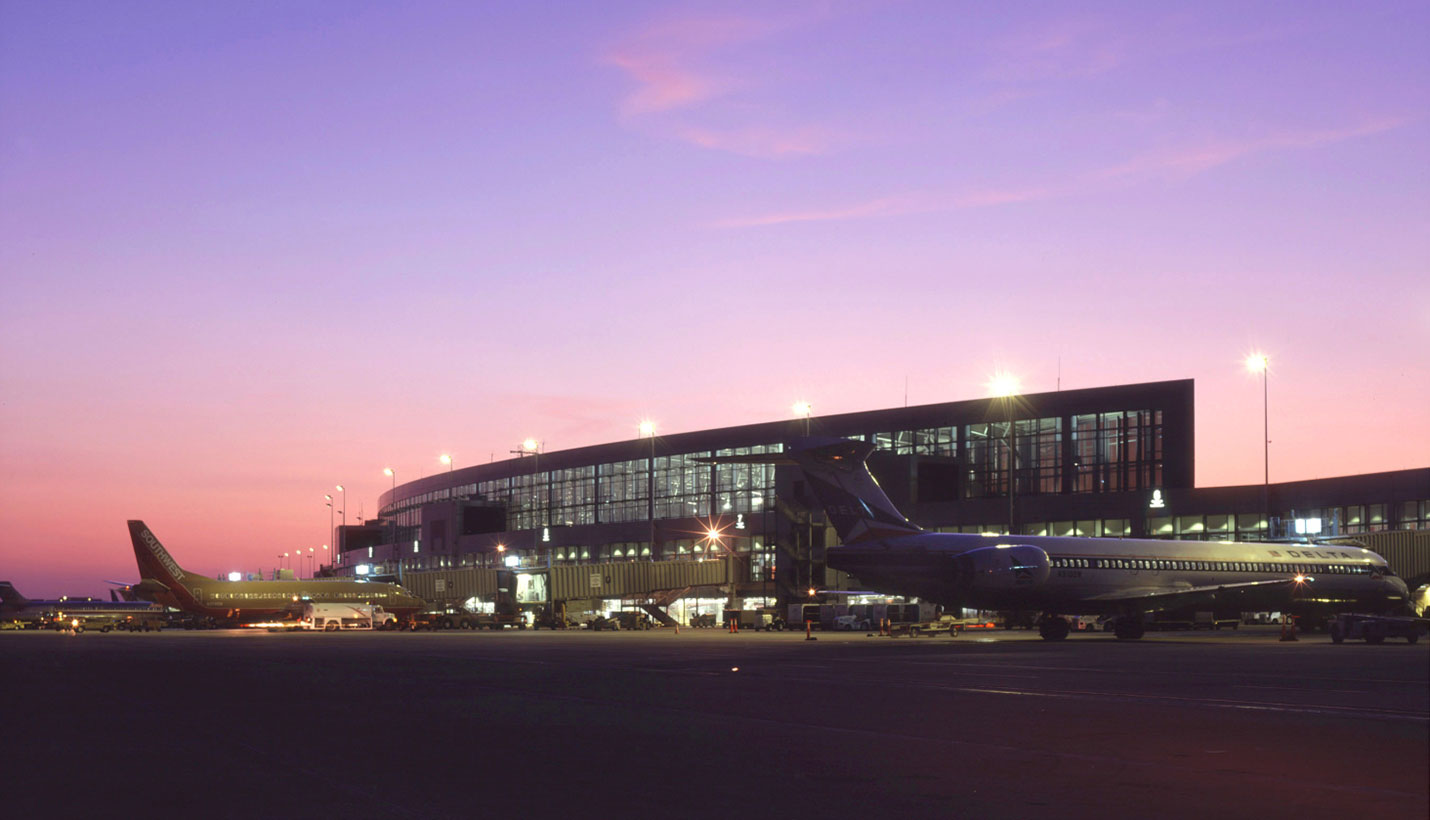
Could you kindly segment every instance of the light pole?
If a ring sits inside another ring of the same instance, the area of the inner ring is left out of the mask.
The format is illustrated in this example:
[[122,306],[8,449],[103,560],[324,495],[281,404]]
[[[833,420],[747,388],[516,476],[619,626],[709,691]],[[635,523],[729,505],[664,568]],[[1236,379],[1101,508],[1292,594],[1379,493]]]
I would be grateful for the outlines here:
[[[330,543],[336,544],[336,537],[334,516],[335,508],[333,502],[333,497],[329,494],[325,494],[326,504],[330,511]],[[336,549],[334,553],[336,556]]]
[[805,400],[798,400],[793,404],[792,410],[796,417],[803,417],[804,422],[803,427],[803,435],[809,436],[810,432],[810,416],[812,411],[812,407],[811,403]]
[[987,385],[993,396],[1003,398],[1006,406],[1007,430],[1006,440],[1008,457],[1008,534],[1015,534],[1016,474],[1016,432],[1014,414],[1015,399],[1020,389],[1020,383],[1017,377],[1005,372],[996,372]]
[[1269,503],[1269,416],[1268,385],[1269,355],[1257,352],[1246,356],[1245,365],[1248,372],[1261,374],[1263,383],[1263,455],[1264,472],[1263,493],[1263,514],[1266,525],[1265,537],[1269,540],[1272,536]]
[[391,523],[392,527],[392,532],[390,541],[395,551],[397,525],[395,513],[391,512],[395,507],[395,469],[386,466],[383,470],[384,475],[391,479],[391,490],[389,498],[389,508],[388,519]]
[[[341,519],[341,525],[346,527],[345,518],[346,505],[345,496],[345,489],[343,485],[338,484],[335,489],[340,492],[341,498],[342,508],[339,512]],[[335,538],[334,542],[341,550],[344,539],[339,539]]]
[[736,585],[734,569],[734,555],[733,548],[724,545],[721,532],[712,526],[707,531],[707,540],[711,549],[717,546],[722,547],[726,555],[728,592],[726,610],[734,610],[736,602]]
[[655,506],[654,502],[655,494],[654,460],[655,456],[655,437],[656,427],[654,422],[650,420],[642,420],[638,426],[639,435],[649,439],[648,473],[648,509],[650,552],[652,561],[656,560],[657,556]]

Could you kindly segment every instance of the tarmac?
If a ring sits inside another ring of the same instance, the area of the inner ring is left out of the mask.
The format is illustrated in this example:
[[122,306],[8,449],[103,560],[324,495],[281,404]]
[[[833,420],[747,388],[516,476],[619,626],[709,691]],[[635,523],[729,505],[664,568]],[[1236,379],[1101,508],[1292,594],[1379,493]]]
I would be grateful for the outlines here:
[[128,634],[0,632],[8,695],[0,764],[6,816],[443,818],[966,817],[1430,817],[1430,642],[1334,645],[1323,634],[1281,643],[1274,628],[1243,628],[1233,633],[1155,633],[1127,643],[1100,632],[1052,644],[1020,630],[913,639],[850,633],[726,633],[721,630],[283,634],[252,630]]

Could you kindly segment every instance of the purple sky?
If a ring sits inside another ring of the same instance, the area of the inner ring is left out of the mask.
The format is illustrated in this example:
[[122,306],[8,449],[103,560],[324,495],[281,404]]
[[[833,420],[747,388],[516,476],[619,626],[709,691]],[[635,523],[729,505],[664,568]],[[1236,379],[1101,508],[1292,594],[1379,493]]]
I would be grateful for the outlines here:
[[1195,377],[1199,485],[1260,482],[1261,384],[1240,363],[1253,348],[1269,352],[1272,481],[1430,465],[1430,53],[1425,2],[1323,3],[368,3],[0,2],[0,574],[29,595],[92,594],[136,574],[123,521],[142,517],[192,571],[272,568],[278,554],[327,542],[326,491],[345,483],[350,519],[373,514],[390,464],[403,482],[434,471],[444,450],[461,466],[486,461],[533,435],[553,450],[631,437],[647,415],[666,433],[784,418],[795,398],[810,399],[816,414],[881,408],[913,404],[981,397],[996,368],[1016,372],[1028,393],[1064,388]]

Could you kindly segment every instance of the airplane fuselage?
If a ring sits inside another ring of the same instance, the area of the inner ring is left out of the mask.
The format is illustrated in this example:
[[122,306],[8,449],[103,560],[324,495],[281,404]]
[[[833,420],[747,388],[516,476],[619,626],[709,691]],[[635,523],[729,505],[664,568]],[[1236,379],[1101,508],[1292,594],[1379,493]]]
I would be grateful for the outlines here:
[[1406,586],[1377,554],[1361,548],[1256,542],[1217,542],[1039,536],[997,536],[924,532],[830,548],[828,565],[854,575],[863,586],[891,594],[910,594],[946,605],[983,609],[1017,609],[1091,615],[1160,610],[1204,600],[1245,610],[1311,611],[1319,607],[1341,609],[1353,604],[1368,609],[1395,608],[1408,599]]
[[136,587],[137,594],[192,614],[222,619],[253,620],[284,616],[299,612],[306,603],[351,603],[379,605],[402,618],[425,608],[425,603],[396,584],[339,580],[222,581],[213,579],[199,579],[190,574],[184,581],[187,597],[167,588],[159,589]]

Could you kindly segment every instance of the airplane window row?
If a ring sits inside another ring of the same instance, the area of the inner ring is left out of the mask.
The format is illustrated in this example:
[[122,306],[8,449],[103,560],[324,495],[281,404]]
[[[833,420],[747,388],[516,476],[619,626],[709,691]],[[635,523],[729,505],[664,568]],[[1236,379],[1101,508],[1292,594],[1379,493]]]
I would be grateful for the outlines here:
[[1312,565],[1272,562],[1246,562],[1200,561],[1162,559],[1084,558],[1052,557],[1049,565],[1054,568],[1078,568],[1121,569],[1143,571],[1192,571],[1348,574],[1365,575],[1377,570],[1384,574],[1392,574],[1386,567],[1375,568],[1368,565]]
[[[292,593],[276,592],[237,592],[219,591],[205,597],[217,600],[267,600],[288,599],[292,597]],[[325,598],[332,597],[332,593],[321,590],[303,593],[302,597],[309,600],[320,600]],[[389,596],[386,592],[374,590],[365,592],[367,598],[384,598]],[[345,593],[342,597],[347,597]]]

